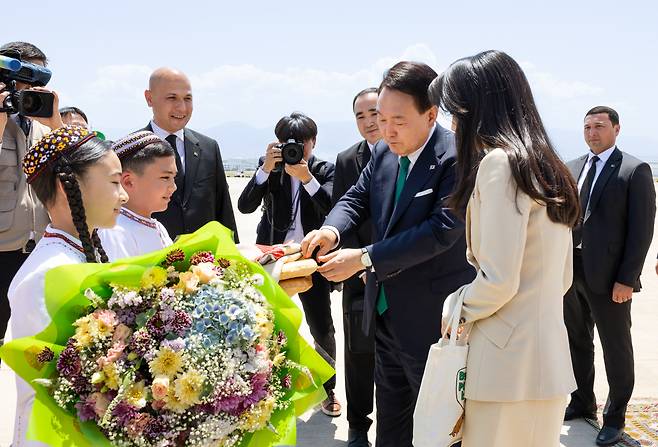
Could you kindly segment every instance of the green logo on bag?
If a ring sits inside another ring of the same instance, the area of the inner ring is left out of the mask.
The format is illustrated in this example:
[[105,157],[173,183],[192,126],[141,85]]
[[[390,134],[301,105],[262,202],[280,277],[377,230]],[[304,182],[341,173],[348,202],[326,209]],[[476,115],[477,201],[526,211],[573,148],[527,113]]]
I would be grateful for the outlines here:
[[465,393],[466,371],[465,367],[457,371],[456,378],[456,386],[455,388],[457,401],[463,409],[463,403],[465,399]]

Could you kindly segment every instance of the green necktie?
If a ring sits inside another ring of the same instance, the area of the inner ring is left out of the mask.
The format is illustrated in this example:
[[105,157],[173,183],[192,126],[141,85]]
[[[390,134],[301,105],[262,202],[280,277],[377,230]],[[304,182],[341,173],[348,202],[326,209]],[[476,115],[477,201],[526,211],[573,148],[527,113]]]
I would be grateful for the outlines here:
[[[396,183],[395,198],[395,203],[396,205],[401,194],[405,184],[409,170],[410,162],[409,158],[406,156],[402,156],[399,161],[399,170],[397,179]],[[387,300],[385,294],[383,284],[380,288],[379,294],[376,306],[378,314],[382,315],[388,308]]]

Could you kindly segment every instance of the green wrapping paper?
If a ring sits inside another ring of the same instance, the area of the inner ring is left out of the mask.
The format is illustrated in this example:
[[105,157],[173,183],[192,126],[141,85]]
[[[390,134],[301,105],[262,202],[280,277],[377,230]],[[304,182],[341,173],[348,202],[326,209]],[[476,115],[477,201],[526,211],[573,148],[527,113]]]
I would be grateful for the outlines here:
[[58,354],[64,349],[67,341],[75,332],[72,323],[85,314],[90,302],[84,295],[85,289],[92,288],[99,296],[107,298],[111,295],[110,283],[138,287],[143,273],[148,268],[160,264],[172,249],[182,249],[187,256],[200,251],[210,251],[217,257],[247,263],[252,273],[261,273],[266,280],[259,288],[271,305],[275,316],[275,328],[284,332],[287,337],[286,356],[291,360],[307,367],[315,382],[300,390],[302,382],[294,383],[289,397],[291,404],[286,410],[275,410],[270,421],[277,433],[266,428],[246,436],[240,447],[257,447],[296,445],[296,417],[323,400],[326,394],[322,385],[336,372],[299,334],[303,313],[259,264],[247,261],[239,252],[233,241],[231,231],[216,222],[211,222],[192,234],[183,236],[172,246],[159,251],[109,264],[81,264],[61,266],[48,272],[45,277],[45,299],[47,310],[52,319],[51,324],[42,332],[34,336],[13,340],[0,348],[0,356],[15,372],[35,389],[36,395],[30,419],[27,437],[56,447],[85,446],[107,446],[111,445],[94,422],[80,422],[75,415],[60,408],[44,387],[34,383],[34,379],[51,377],[55,370],[54,361],[43,366],[35,358],[46,346]]

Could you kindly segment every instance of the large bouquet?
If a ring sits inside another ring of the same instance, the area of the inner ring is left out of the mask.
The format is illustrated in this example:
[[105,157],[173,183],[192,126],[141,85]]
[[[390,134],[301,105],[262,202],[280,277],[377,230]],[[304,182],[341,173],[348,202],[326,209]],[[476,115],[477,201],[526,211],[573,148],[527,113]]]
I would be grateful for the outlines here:
[[46,303],[54,322],[41,334],[11,342],[2,349],[2,357],[26,380],[34,385],[37,394],[30,425],[30,437],[52,444],[139,446],[259,446],[295,444],[295,416],[324,397],[322,385],[334,372],[297,334],[301,313],[259,265],[248,262],[238,254],[227,230],[213,223],[184,238],[168,250],[132,259],[129,264],[65,266],[46,274]]

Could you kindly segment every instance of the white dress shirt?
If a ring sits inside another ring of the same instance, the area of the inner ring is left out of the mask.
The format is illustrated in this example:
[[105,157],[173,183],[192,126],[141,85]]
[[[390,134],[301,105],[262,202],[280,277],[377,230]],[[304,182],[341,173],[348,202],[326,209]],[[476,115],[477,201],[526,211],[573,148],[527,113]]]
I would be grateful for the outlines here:
[[[82,246],[81,242],[76,238],[63,231],[55,229],[49,225],[44,236],[39,241],[32,252],[14,277],[9,287],[8,296],[11,308],[11,335],[13,339],[36,335],[42,331],[50,324],[51,320],[46,308],[45,295],[45,274],[53,268],[69,264],[77,264],[86,262],[85,255],[81,252]],[[35,396],[33,388],[21,378],[16,376],[17,397],[14,430],[13,446],[19,447],[30,446],[46,446],[40,442],[26,441],[27,428]]]
[[[284,238],[284,243],[291,242],[300,243],[305,236],[301,220],[300,197],[301,193],[300,189],[301,181],[294,177],[290,176],[291,182],[291,195],[292,199],[291,210],[291,215],[294,219]],[[313,197],[321,187],[317,179],[311,174],[311,180],[303,186],[306,190],[309,196]],[[256,185],[262,185],[269,179],[269,173],[264,172],[260,166],[256,173]]]
[[[183,170],[183,175],[185,170],[185,157],[184,134],[184,129],[181,129],[173,134],[176,136],[176,147],[175,149],[178,153],[180,157],[181,163]],[[151,119],[151,125],[154,134],[163,140],[165,140],[171,133],[161,128]]]
[[164,226],[160,222],[153,218],[146,218],[124,207],[121,211],[118,217],[114,228],[99,230],[99,234],[104,248],[110,261],[113,262],[119,259],[141,255],[159,250],[174,244]]
[[617,146],[613,146],[597,155],[591,152],[589,153],[587,161],[580,175],[578,182],[578,187],[579,193],[582,188],[592,163],[591,161],[594,156],[598,156],[599,160],[596,165],[596,173],[591,185],[590,194],[598,178],[609,158]]

